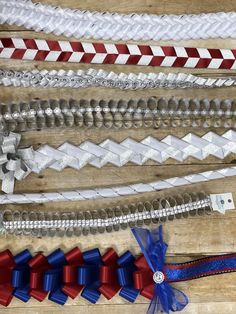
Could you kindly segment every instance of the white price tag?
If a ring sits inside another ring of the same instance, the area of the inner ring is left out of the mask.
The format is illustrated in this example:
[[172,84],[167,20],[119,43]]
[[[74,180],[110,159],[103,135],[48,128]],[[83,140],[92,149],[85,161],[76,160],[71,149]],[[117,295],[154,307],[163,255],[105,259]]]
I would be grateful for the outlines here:
[[232,193],[223,193],[221,194],[210,194],[210,197],[212,205],[213,210],[215,210],[223,214],[225,214],[225,211],[228,210],[233,209],[235,208]]

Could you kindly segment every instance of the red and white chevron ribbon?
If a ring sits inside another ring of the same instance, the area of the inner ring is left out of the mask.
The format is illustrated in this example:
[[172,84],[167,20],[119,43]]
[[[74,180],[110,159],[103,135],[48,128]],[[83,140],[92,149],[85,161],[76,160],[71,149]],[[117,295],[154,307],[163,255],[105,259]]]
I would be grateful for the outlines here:
[[150,66],[173,67],[196,68],[223,69],[236,69],[236,49],[218,49],[198,48],[148,45],[127,44],[99,43],[72,42],[66,41],[57,41],[37,39],[3,38],[0,41],[0,58],[15,59],[43,61],[54,61],[102,64],[143,65]]

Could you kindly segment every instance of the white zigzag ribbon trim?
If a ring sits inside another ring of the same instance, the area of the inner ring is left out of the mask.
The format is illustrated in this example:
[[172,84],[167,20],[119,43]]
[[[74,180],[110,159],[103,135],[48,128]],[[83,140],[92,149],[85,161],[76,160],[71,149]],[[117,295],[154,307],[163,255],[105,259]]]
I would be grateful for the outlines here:
[[[137,165],[142,165],[149,160],[160,163],[164,163],[169,158],[182,162],[189,157],[193,157],[199,160],[203,160],[209,156],[212,155],[222,160],[231,153],[236,154],[236,131],[230,130],[220,136],[213,132],[207,132],[204,136],[200,137],[191,133],[188,134],[181,139],[174,136],[170,135],[161,140],[155,138],[150,136],[139,142],[129,138],[120,143],[108,139],[98,145],[87,140],[78,146],[66,142],[56,149],[48,145],[44,145],[35,151],[30,148],[22,150],[14,148],[14,154],[2,154],[1,157],[7,165],[7,169],[12,170],[12,167],[8,167],[8,163],[14,163],[16,159],[19,165],[25,165],[25,170],[20,180],[31,172],[39,173],[47,168],[53,169],[57,171],[62,171],[65,167],[70,167],[78,170],[88,164],[100,168],[110,163],[118,167],[122,166],[129,162],[131,162]],[[3,136],[3,141],[11,140],[15,138],[19,139],[19,135],[11,132],[8,138]],[[3,180],[2,190],[7,193],[12,193],[13,189],[6,188],[5,177],[4,173]],[[7,161],[12,156],[13,161]],[[9,156],[7,160],[5,156]]]

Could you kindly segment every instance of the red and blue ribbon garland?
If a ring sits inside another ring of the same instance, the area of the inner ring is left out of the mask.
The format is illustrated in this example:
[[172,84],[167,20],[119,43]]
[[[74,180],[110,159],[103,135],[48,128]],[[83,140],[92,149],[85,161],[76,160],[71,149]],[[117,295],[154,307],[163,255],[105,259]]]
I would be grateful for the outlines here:
[[48,256],[38,253],[33,257],[27,249],[14,256],[8,249],[0,253],[0,304],[7,307],[14,296],[24,302],[28,301],[31,297],[41,302],[47,297],[51,301],[61,305],[65,304],[68,298],[76,298],[79,294],[91,303],[96,303],[102,293],[105,298],[110,299],[118,293],[123,298],[130,302],[134,302],[139,294],[151,300],[148,313],[152,314],[161,311],[168,313],[172,311],[181,311],[188,303],[188,298],[184,293],[172,287],[171,282],[185,281],[208,276],[236,271],[236,253],[209,257],[185,263],[173,264],[164,263],[167,249],[167,244],[163,241],[162,232],[162,226],[152,231],[135,227],[132,231],[142,251],[142,255],[136,258],[128,251],[120,256],[111,248],[102,256],[98,248],[93,249],[82,253],[78,246],[65,254],[59,248]]

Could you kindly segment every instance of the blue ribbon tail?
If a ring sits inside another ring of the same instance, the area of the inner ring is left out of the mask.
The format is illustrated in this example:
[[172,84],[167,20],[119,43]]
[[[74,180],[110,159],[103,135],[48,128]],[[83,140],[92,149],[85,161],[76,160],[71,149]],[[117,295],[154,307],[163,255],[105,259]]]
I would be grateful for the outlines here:
[[88,286],[84,288],[81,294],[81,296],[90,302],[94,304],[97,302],[101,294],[98,289],[99,287],[99,285],[97,284],[93,284],[95,285]]
[[53,291],[49,293],[48,299],[51,301],[60,305],[64,305],[66,302],[68,298],[68,296],[59,289],[54,291]]
[[172,302],[171,311],[179,311],[183,310],[188,303],[188,297],[181,291],[175,288],[171,287],[171,288],[173,292]]
[[139,294],[139,290],[134,288],[131,286],[126,286],[124,287],[120,290],[119,295],[128,301],[132,303],[134,302]]
[[155,286],[154,296],[149,306],[147,314],[152,314],[162,312],[163,313],[169,314],[171,310],[173,312],[174,312],[183,310],[184,308],[188,303],[188,299],[186,295],[182,292],[181,291],[170,286],[168,282],[163,282],[162,284],[158,285]]
[[[147,313],[148,314],[160,313],[164,311],[163,310],[162,305],[161,305],[159,297],[156,295],[155,294],[149,305]],[[168,312],[163,312],[168,314],[169,314],[169,310]]]
[[29,301],[30,297],[29,292],[29,288],[27,287],[23,287],[25,288],[16,288],[13,293],[14,296],[24,302],[25,302],[25,303]]

